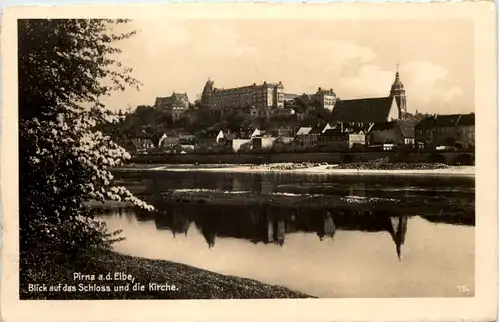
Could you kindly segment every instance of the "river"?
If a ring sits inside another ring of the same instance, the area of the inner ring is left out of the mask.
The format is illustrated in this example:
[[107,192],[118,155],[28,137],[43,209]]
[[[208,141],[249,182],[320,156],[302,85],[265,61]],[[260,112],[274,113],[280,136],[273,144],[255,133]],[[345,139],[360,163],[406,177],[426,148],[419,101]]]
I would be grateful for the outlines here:
[[[126,240],[115,245],[115,250],[121,253],[153,259],[163,259],[186,264],[220,273],[250,278],[269,284],[277,284],[317,297],[429,297],[474,296],[474,227],[475,223],[474,200],[474,177],[362,176],[317,175],[282,173],[255,174],[207,172],[129,171],[116,173],[117,182],[126,186],[136,194],[156,206],[157,212],[148,212],[129,208],[105,209],[102,213],[110,229],[123,229]],[[187,193],[197,190],[225,192],[229,196],[250,190],[264,198],[276,195],[323,195],[340,196],[361,204],[356,209],[340,208],[333,204],[323,207],[303,207],[276,205],[271,202],[226,204],[222,203],[213,204],[168,200],[163,197],[165,192],[180,191]],[[421,204],[423,207],[372,211],[371,202],[378,199]],[[444,211],[444,204],[452,205]]]

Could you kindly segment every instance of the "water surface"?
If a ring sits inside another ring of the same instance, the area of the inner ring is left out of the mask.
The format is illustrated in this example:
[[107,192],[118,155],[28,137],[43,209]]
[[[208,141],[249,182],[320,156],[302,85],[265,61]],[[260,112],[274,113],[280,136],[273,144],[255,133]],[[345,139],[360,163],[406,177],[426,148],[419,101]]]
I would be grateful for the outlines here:
[[[127,239],[116,245],[116,250],[126,254],[149,258],[170,260],[225,274],[247,277],[269,284],[277,284],[318,297],[385,297],[472,296],[474,291],[474,210],[474,178],[369,177],[280,174],[235,174],[192,172],[141,173],[117,174],[118,180],[155,205],[157,212],[146,212],[134,209],[113,209],[103,215],[111,229],[122,228]],[[334,203],[327,208],[301,208],[265,203],[257,205],[219,205],[167,202],[161,198],[164,191],[199,189],[227,192],[253,191],[263,195],[282,193],[305,194],[324,194],[356,197],[361,200],[372,197],[400,200],[432,201],[424,213],[371,210],[368,202],[365,210],[339,209]],[[438,204],[451,201],[456,206],[453,213],[443,214]],[[468,293],[458,292],[461,284],[470,289]]]

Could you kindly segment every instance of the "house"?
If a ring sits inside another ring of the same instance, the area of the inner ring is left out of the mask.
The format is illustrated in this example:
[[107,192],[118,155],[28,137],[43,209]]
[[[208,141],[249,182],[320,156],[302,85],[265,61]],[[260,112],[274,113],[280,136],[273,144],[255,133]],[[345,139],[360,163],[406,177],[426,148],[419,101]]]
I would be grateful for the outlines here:
[[309,134],[312,129],[312,127],[300,127],[296,134],[296,138],[298,136],[305,136],[309,135]]
[[380,123],[376,123],[369,131],[367,136],[367,140],[369,145],[374,145],[393,144],[397,146],[407,145],[408,146],[414,146],[414,131],[415,125],[419,122],[412,120],[401,120],[399,121],[395,121]]
[[256,128],[257,129],[254,129],[250,136],[250,137],[254,138],[252,137],[258,137],[262,136],[263,133],[262,132],[260,129]]
[[187,151],[188,152],[194,151],[195,147],[194,145],[181,145],[181,149],[185,152]]
[[234,152],[238,152],[241,150],[251,150],[252,136],[254,136],[260,132],[256,132],[256,130],[245,130],[241,129],[239,132],[235,133],[234,132],[234,136],[232,140],[232,148]]
[[236,137],[236,133],[230,133],[229,131],[225,131],[221,130],[218,135],[217,138],[217,144],[221,146],[230,147],[232,147],[232,143],[233,141]]
[[469,114],[435,115],[426,118],[419,122],[415,127],[415,140],[419,146],[422,145],[428,147],[449,146],[453,146],[461,148],[474,148],[475,144],[475,113]]
[[181,141],[186,142],[191,142],[195,140],[195,136],[193,134],[186,132],[180,132],[178,135],[178,137]]
[[357,132],[342,131],[340,128],[335,128],[333,129],[328,129],[318,137],[318,146],[324,149],[339,150],[346,150],[351,149],[357,146],[365,146],[365,134],[363,131]]
[[171,116],[174,121],[176,121],[183,117],[188,110],[190,105],[188,97],[186,93],[177,93],[174,91],[171,96],[165,97],[157,97],[154,105],[156,109],[167,112]]
[[246,150],[251,150],[252,136],[252,135],[254,131],[247,131],[241,130],[240,132],[236,133],[236,135],[232,142],[232,147],[234,152],[240,152],[241,150],[248,151]]
[[251,145],[251,139],[249,138],[237,138],[232,140],[232,148],[234,152],[239,152],[243,145]]
[[293,137],[295,133],[293,127],[281,127],[276,130],[276,136],[283,137]]
[[326,90],[319,87],[317,92],[314,95],[314,97],[319,103],[322,108],[332,111],[336,103],[337,99],[337,97],[333,89]]
[[251,141],[252,147],[252,149],[267,149],[272,148],[274,143],[277,139],[277,137],[268,136],[264,136],[262,137],[253,137]]
[[313,145],[314,144],[317,142],[318,138],[321,134],[325,133],[326,130],[331,129],[332,129],[332,126],[328,123],[326,124],[325,124],[313,127],[311,131],[310,131],[308,135],[309,137],[309,143],[310,141]]
[[221,131],[219,130],[212,130],[208,131],[203,131],[197,135],[196,134],[195,145],[195,149],[206,148],[215,146],[222,137],[223,139],[223,134],[221,137]]
[[164,133],[159,140],[158,145],[159,149],[160,148],[172,147],[180,144],[180,140],[178,136],[170,134],[171,135],[167,135],[167,133]]
[[123,144],[125,149],[130,152],[134,154],[146,154],[151,150],[155,148],[155,146],[151,139],[139,138],[135,138],[137,139],[132,139],[127,141]]
[[279,140],[279,142],[281,142],[285,144],[291,143],[294,139],[294,129],[291,127],[282,127],[273,132],[273,136],[277,137]]
[[325,124],[313,127],[302,127],[298,130],[295,138],[297,142],[301,144],[302,146],[307,145],[315,145],[319,136],[327,130],[332,128],[332,126],[328,123],[326,124]]
[[224,134],[223,130],[219,130],[219,131],[216,136],[216,142],[217,144],[224,140]]
[[238,152],[242,150],[247,150],[267,148],[271,148],[274,142],[277,138],[277,136],[272,134],[272,132],[267,133],[259,129],[255,129],[251,131],[241,131],[237,133],[233,133],[229,136],[231,139],[232,144],[232,148],[234,152]]

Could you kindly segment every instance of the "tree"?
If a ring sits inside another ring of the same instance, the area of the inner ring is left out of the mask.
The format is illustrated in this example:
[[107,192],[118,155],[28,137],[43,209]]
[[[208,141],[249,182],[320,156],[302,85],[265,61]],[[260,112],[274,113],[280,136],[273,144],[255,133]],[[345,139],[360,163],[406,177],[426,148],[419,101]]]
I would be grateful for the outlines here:
[[19,185],[21,270],[34,266],[33,257],[45,254],[49,259],[52,253],[78,254],[95,249],[109,249],[116,236],[108,232],[103,222],[94,218],[92,212],[85,206],[85,202],[91,200],[127,200],[147,209],[153,208],[133,196],[126,188],[112,185],[113,176],[110,169],[121,164],[130,156],[126,151],[97,129],[98,125],[117,121],[117,116],[106,112],[105,108],[99,101],[101,97],[130,86],[139,88],[140,84],[131,74],[131,69],[123,66],[115,57],[120,51],[116,44],[133,36],[135,32],[117,32],[115,28],[125,26],[126,20],[81,19],[45,20],[28,19],[18,21],[19,137]]

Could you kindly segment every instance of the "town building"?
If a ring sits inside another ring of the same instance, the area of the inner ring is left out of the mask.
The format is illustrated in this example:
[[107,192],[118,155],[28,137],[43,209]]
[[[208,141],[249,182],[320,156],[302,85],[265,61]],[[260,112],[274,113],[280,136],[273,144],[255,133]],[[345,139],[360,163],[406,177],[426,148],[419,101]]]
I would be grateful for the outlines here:
[[120,144],[122,145],[127,151],[133,154],[146,154],[152,150],[155,149],[155,146],[151,139],[147,138],[141,138],[137,137],[139,138],[128,140]]
[[180,145],[180,140],[178,136],[174,134],[166,133],[164,133],[160,138],[158,143],[158,147],[161,148],[172,147],[178,145]]
[[315,144],[317,141],[319,136],[329,129],[332,129],[332,127],[328,122],[327,124],[319,125],[312,128],[311,130],[308,134],[309,138],[309,141],[313,144]]
[[224,89],[214,87],[214,82],[209,79],[206,83],[202,92],[201,101],[202,106],[210,108],[235,107],[242,107],[249,106],[257,108],[284,108],[284,97],[283,86],[281,82],[277,83],[269,83],[265,82],[261,85],[254,84],[247,86]]
[[473,148],[475,145],[475,113],[469,114],[437,115],[430,116],[419,122],[415,127],[415,138],[416,142],[428,147],[447,146],[452,146],[464,148]]
[[297,132],[295,136],[295,141],[303,147],[310,147],[315,146],[318,141],[318,137],[322,135],[326,130],[333,128],[329,123],[313,127],[300,127]]
[[218,144],[218,143],[221,139],[221,130],[219,130],[213,129],[215,130],[203,131],[203,132],[196,135],[195,144],[195,150],[205,150],[209,148],[212,148]]
[[[274,116],[288,116],[292,114],[293,110],[289,108],[261,108],[251,107],[247,107],[243,109],[243,114],[236,112],[240,115],[243,115],[244,117],[253,118],[264,118],[269,119]],[[238,111],[239,109],[240,108],[236,108],[233,110]]]
[[308,126],[304,126],[299,128],[296,134],[296,137],[308,136],[312,129],[312,127]]
[[[259,143],[255,140],[263,137],[261,129],[252,129],[254,130],[249,130],[232,133],[226,135],[227,140],[231,142],[232,150],[235,152],[248,151],[255,148],[260,144],[260,147],[262,147],[262,139]],[[264,139],[264,146],[266,146],[268,141],[267,139]]]
[[375,123],[384,123],[405,118],[408,116],[406,102],[406,92],[400,78],[399,72],[397,70],[394,83],[392,84],[390,93],[388,97],[367,98],[344,100],[338,100],[335,105],[332,112],[332,118],[335,122],[348,124],[349,125],[362,127],[366,130]]
[[300,96],[299,94],[289,93],[284,93],[284,101],[287,102],[291,102],[296,98]]
[[348,150],[353,148],[357,146],[361,147],[365,145],[366,140],[366,136],[363,131],[357,132],[353,132],[343,131],[339,128],[331,128],[328,129],[318,137],[318,146],[323,149],[327,149],[333,151],[337,151]]
[[171,116],[173,121],[176,121],[184,117],[190,105],[188,97],[186,93],[177,93],[174,91],[172,95],[168,97],[157,97],[155,101],[155,108],[161,111],[165,112]]
[[396,146],[413,146],[415,136],[414,131],[415,125],[419,122],[414,120],[397,120],[399,121],[394,121],[382,123],[377,123],[372,127],[367,135],[367,140],[369,145],[377,145],[392,144]]
[[313,95],[311,96],[317,101],[318,101],[322,109],[323,108],[332,111],[337,101],[337,97],[333,89],[326,90],[319,87],[317,92]]
[[195,140],[195,136],[192,134],[188,132],[180,132],[178,135],[178,137],[182,144],[183,143],[190,143],[194,141]]

